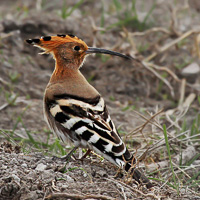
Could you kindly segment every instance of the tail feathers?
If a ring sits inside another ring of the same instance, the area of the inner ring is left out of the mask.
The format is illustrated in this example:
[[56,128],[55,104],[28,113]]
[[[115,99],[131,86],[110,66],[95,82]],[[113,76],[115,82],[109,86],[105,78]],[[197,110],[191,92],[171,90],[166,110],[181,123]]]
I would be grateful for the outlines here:
[[146,185],[147,189],[148,188],[154,187],[153,186],[149,179],[138,169],[134,167],[133,168],[130,162],[128,163],[126,163],[125,168],[125,169],[128,173],[129,171],[132,176],[134,180],[135,179],[137,183],[141,184]]

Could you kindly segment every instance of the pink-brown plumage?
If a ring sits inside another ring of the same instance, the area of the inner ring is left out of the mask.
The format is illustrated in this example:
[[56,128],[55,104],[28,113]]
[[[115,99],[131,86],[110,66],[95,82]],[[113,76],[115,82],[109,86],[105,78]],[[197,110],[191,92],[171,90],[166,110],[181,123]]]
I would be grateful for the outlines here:
[[96,152],[114,164],[125,169],[126,171],[131,170],[133,177],[137,182],[146,184],[147,187],[152,187],[150,181],[134,166],[132,166],[136,161],[134,157],[129,152],[117,131],[117,130],[108,113],[104,100],[95,88],[89,84],[79,70],[87,54],[94,53],[102,53],[114,55],[126,58],[131,58],[119,53],[102,49],[88,47],[85,43],[77,37],[72,35],[59,35],[57,36],[47,36],[40,39],[32,39],[27,40],[28,43],[43,49],[47,53],[51,53],[56,61],[55,69],[47,86],[45,91],[44,102],[44,112],[46,120],[50,128],[63,142],[70,141],[77,147],[87,148]]

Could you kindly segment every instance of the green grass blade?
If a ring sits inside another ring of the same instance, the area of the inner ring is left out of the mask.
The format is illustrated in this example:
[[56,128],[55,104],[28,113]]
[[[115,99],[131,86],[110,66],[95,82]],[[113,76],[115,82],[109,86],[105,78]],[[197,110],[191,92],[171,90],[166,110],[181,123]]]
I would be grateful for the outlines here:
[[166,126],[164,123],[163,127],[163,131],[165,139],[166,146],[169,158],[171,170],[172,171],[172,175],[176,190],[177,190],[178,194],[179,194],[178,186],[177,186],[175,174],[173,167],[171,156],[170,147],[168,141],[168,139]]
[[136,0],[132,0],[132,8],[131,8],[134,14],[135,19],[138,19],[138,17],[135,4],[136,4]]
[[147,21],[149,17],[155,8],[156,6],[156,0],[154,0],[154,2],[152,6],[147,14],[144,19],[142,23],[145,24],[146,24]]
[[190,160],[186,163],[186,166],[189,166],[196,160],[200,157],[200,153],[197,154]]
[[199,181],[200,180],[194,180],[198,178],[197,177],[200,175],[200,171],[197,173],[192,177],[188,180],[186,184],[188,184],[193,181],[195,182],[195,183]]
[[74,10],[76,10],[80,5],[81,7],[81,5],[84,1],[85,0],[80,0],[79,2],[74,5],[68,13],[67,12],[65,18],[66,18],[72,14]]
[[113,0],[113,2],[115,6],[118,13],[119,15],[119,11],[123,8],[122,7],[121,3],[117,0]]

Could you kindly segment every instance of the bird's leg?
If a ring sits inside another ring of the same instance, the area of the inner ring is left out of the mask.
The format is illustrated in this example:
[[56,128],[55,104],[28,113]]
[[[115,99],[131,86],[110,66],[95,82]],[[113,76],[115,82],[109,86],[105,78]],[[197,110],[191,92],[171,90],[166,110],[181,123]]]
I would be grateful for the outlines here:
[[80,158],[82,160],[86,158],[91,152],[91,150],[89,148],[86,153]]
[[66,155],[61,157],[61,160],[66,161],[68,161],[70,159],[74,152],[75,151],[77,150],[78,146],[76,146]]
[[59,159],[63,161],[68,161],[71,157],[72,156],[73,156],[74,151],[79,147],[74,147],[69,153],[64,156],[60,157],[61,158],[54,156],[53,155],[53,159]]
[[73,154],[73,157],[76,159],[74,160],[78,160],[82,161],[90,154],[91,150],[89,148],[86,153],[80,158],[76,158]]

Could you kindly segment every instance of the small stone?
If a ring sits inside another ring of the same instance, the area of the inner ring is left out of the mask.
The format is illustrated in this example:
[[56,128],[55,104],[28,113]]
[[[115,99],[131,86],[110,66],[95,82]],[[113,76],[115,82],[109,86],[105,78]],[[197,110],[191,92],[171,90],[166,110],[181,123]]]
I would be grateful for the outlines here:
[[19,155],[23,156],[23,160],[25,160],[29,162],[33,160],[33,159],[34,158],[29,155],[25,155],[21,154]]
[[12,67],[11,63],[10,63],[6,61],[3,62],[3,67],[9,68],[13,68]]
[[54,180],[54,175],[53,170],[45,170],[41,173],[43,174],[41,175],[43,180],[46,180],[46,182],[50,182],[53,178]]
[[31,180],[35,178],[36,176],[37,178],[37,172],[35,171],[30,171],[26,178],[26,179]]
[[83,177],[87,177],[87,173],[84,172],[83,175]]
[[68,185],[64,184],[62,186],[63,189],[67,189],[68,187]]
[[28,174],[29,172],[30,174],[30,170],[26,169],[24,169],[24,173]]
[[45,165],[42,163],[41,163],[37,165],[36,170],[41,171],[45,170],[47,167],[47,165]]
[[3,170],[8,168],[7,167],[6,165],[2,165],[1,169]]
[[68,181],[66,182],[74,182],[74,179],[69,176],[70,175],[64,174],[64,178]]
[[13,174],[12,175],[13,179],[19,184],[20,183],[20,179],[17,175]]
[[18,162],[16,158],[13,158],[10,162],[10,164],[18,164]]
[[182,77],[186,78],[188,82],[193,83],[195,82],[200,73],[200,67],[198,63],[194,62],[195,63],[192,63],[185,67],[181,72]]
[[200,66],[195,62],[193,63],[192,63],[187,66],[182,70],[182,74],[187,75],[191,75],[200,73]]
[[21,166],[21,167],[26,168],[28,167],[26,163],[23,163]]
[[107,177],[107,174],[105,170],[99,170],[98,173],[101,177]]

